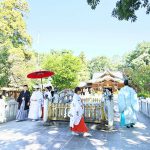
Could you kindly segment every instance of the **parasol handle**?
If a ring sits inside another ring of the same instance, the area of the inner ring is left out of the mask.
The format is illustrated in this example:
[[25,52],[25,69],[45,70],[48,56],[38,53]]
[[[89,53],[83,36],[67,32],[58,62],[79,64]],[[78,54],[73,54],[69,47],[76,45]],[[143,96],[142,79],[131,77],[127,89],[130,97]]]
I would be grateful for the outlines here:
[[41,77],[42,90],[43,93],[43,82]]

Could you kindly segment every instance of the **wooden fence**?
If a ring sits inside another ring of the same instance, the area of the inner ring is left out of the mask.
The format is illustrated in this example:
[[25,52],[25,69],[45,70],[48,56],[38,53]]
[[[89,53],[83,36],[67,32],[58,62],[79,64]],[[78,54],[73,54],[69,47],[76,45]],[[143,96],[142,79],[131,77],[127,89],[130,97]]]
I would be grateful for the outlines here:
[[[48,120],[54,120],[69,121],[68,112],[70,108],[70,104],[59,104],[49,103],[48,108]],[[100,104],[86,104],[84,107],[84,117],[86,122],[89,122],[100,123],[102,118],[102,108]]]
[[92,97],[94,98],[90,97],[86,98],[87,97],[83,97],[82,100],[84,104],[100,104],[101,103],[101,99],[97,97]]

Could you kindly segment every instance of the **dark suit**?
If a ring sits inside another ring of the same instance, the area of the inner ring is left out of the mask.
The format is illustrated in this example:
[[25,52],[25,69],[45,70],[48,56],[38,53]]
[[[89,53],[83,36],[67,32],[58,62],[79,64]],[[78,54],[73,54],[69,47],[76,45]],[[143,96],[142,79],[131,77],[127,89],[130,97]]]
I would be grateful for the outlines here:
[[28,110],[29,108],[28,104],[30,101],[30,92],[29,91],[23,92],[25,91],[21,91],[21,92],[17,100],[17,102],[19,103],[19,107],[18,108],[19,110],[22,102],[22,99],[24,96],[25,104],[24,110]]

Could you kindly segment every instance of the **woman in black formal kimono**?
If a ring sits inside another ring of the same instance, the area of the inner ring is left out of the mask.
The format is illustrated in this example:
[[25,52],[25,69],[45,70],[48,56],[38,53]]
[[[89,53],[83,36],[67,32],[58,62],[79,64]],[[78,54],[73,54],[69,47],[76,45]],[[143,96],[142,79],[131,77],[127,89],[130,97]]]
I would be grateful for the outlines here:
[[29,108],[30,96],[30,92],[28,90],[28,86],[26,85],[23,86],[24,88],[23,92],[22,90],[17,100],[18,104],[19,102],[18,110],[16,118],[16,121],[22,121],[27,119],[28,117]]

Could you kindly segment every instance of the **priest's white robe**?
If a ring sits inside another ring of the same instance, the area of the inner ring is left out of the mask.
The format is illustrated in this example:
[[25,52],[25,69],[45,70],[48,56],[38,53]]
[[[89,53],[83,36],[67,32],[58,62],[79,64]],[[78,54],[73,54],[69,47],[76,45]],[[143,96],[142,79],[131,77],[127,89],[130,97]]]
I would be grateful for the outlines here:
[[139,105],[138,101],[137,94],[134,89],[128,86],[126,86],[122,88],[121,89],[119,92],[118,98],[119,112],[124,114],[124,116],[125,120],[124,125],[129,125],[133,123],[136,123],[137,118],[136,114],[139,110]]

